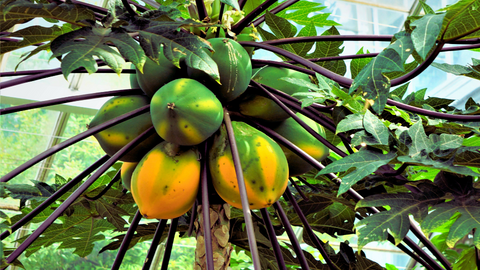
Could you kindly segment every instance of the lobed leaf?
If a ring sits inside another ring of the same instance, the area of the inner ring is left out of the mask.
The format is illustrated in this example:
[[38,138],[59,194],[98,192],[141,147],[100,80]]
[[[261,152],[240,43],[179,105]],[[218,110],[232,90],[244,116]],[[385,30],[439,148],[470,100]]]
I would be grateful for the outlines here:
[[[455,220],[450,229],[445,243],[452,249],[458,241],[466,235],[471,233],[474,230],[480,229],[480,219],[478,218],[480,215],[480,203],[473,199],[469,199],[467,200],[455,200],[442,203],[437,205],[432,208],[432,212],[425,218],[421,224],[422,229],[424,233],[429,233],[453,218]],[[475,232],[473,239],[473,244],[478,248],[480,248],[480,234]]]
[[342,172],[353,168],[357,168],[343,177],[338,192],[338,196],[346,192],[353,185],[374,172],[380,167],[388,163],[396,157],[396,153],[392,152],[384,154],[368,150],[362,150],[360,151],[335,161],[327,166],[318,173],[318,175],[330,173]]
[[68,1],[59,5],[56,3],[36,3],[26,0],[16,0],[14,1],[8,1],[0,4],[0,25],[7,24],[11,27],[12,22],[17,23],[27,20],[39,17],[58,20],[81,26],[87,26],[90,24],[85,21],[95,21],[95,16],[93,11],[81,5],[75,4]]
[[185,61],[186,65],[192,68],[202,70],[218,81],[219,77],[218,66],[208,54],[206,49],[212,50],[210,44],[206,41],[192,34],[176,30],[183,26],[193,26],[204,25],[188,20],[179,22],[175,21],[165,21],[159,22],[155,21],[143,22],[137,22],[128,28],[129,31],[138,31],[140,44],[148,57],[155,61],[158,61],[158,53],[163,51],[165,57],[178,67],[180,67],[180,61]]
[[376,241],[385,241],[388,237],[388,231],[394,237],[396,244],[399,244],[407,234],[410,228],[410,222],[409,215],[413,215],[417,221],[424,219],[428,212],[429,205],[433,205],[442,201],[441,197],[442,193],[423,192],[423,193],[380,194],[367,197],[357,203],[356,208],[376,206],[391,206],[390,210],[377,213],[359,221],[355,226],[357,230],[359,249],[371,242]]
[[[300,25],[307,25],[312,24],[316,27],[323,27],[328,26],[341,25],[333,21],[328,19],[331,13],[320,13],[318,12],[326,8],[319,3],[312,2],[306,1],[298,1],[287,9],[282,11],[277,14],[278,16],[286,19]],[[310,16],[313,12],[314,16]]]
[[[305,57],[308,58],[321,58],[326,57],[339,56],[344,50],[343,45],[343,41],[320,41],[315,43],[315,51]],[[321,61],[315,62],[319,65],[329,70],[338,74],[343,75],[346,73],[346,65],[344,60],[338,60],[334,61]],[[333,25],[332,27],[323,32],[321,35],[324,36],[341,35]]]
[[[141,68],[146,59],[144,52],[138,43],[123,30],[118,28],[109,29],[98,26],[93,28],[87,27],[76,30],[60,36],[53,40],[50,46],[54,56],[60,56],[66,54],[62,59],[61,68],[66,79],[72,71],[83,66],[90,74],[96,72],[98,66],[94,58],[95,55],[101,59],[119,75],[122,70],[125,60],[130,61]],[[119,51],[117,51],[110,47],[108,43],[113,43]]]
[[5,37],[20,37],[23,39],[16,41],[6,41],[2,43],[2,46],[0,46],[0,54],[2,54],[22,48],[33,45],[41,43],[46,41],[50,41],[59,36],[68,32],[72,31],[72,29],[69,25],[65,25],[61,27],[55,25],[49,28],[40,26],[31,26],[20,30],[10,34]]

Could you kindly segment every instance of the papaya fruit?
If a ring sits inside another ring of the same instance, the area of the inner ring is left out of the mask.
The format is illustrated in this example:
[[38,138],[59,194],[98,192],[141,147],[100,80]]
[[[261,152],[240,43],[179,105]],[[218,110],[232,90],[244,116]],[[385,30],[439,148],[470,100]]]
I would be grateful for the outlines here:
[[177,67],[168,60],[164,55],[162,49],[159,54],[159,64],[148,58],[145,63],[143,69],[143,74],[136,68],[136,73],[138,84],[143,91],[147,96],[152,97],[157,90],[164,85],[169,82],[175,79],[179,78],[186,77],[186,70]]
[[[271,122],[279,122],[288,118],[289,116],[285,111],[269,98],[250,92],[245,95],[239,105],[239,110],[242,114],[266,121]],[[252,79],[257,82],[271,87],[291,95],[298,92],[308,92],[309,88],[296,85],[280,79],[280,78],[287,77],[301,79],[310,81],[309,76],[306,74],[286,68],[268,66],[258,71]]]
[[165,85],[152,97],[151,104],[151,115],[154,127],[159,135],[167,141],[181,145],[195,145],[201,143],[213,134],[221,125],[223,118],[223,108],[221,103],[210,90],[200,83],[192,79],[182,78],[170,82]]
[[[242,30],[241,33],[236,36],[236,41],[240,42],[243,41],[254,41],[259,40],[259,37],[258,37],[256,28],[252,26],[253,27],[247,27]],[[244,47],[248,54],[249,54],[250,58],[252,57],[254,49],[254,47]],[[254,73],[252,70],[252,74]]]
[[170,219],[178,217],[182,215],[192,208],[198,192],[200,180],[200,167],[199,154],[194,148],[190,147],[185,148],[168,142],[162,142],[156,146],[142,158],[136,167],[132,175],[131,188],[132,195],[143,217],[151,219]]
[[122,165],[121,170],[121,174],[122,186],[128,190],[129,191],[131,191],[131,178],[134,170],[138,162],[124,162]]
[[[292,118],[289,118],[272,128],[273,130],[297,146],[319,162],[323,161],[329,154],[329,149],[322,143],[309,133],[299,124]],[[313,166],[291,151],[282,145],[280,145],[285,154],[288,162],[289,172],[289,176],[296,176],[301,175],[313,169]],[[321,136],[325,138],[325,128],[309,118],[297,113],[296,115]]]
[[[127,144],[153,125],[149,112],[135,117],[99,132],[94,135],[102,148],[108,155],[112,156]],[[94,127],[107,121],[119,116],[149,104],[149,98],[144,95],[128,95],[110,98],[98,111],[88,126],[90,128]],[[123,156],[119,161],[132,162],[137,162],[152,148],[162,140],[157,134],[153,134],[146,139]]]
[[195,79],[203,84],[209,89],[223,102],[230,102],[242,94],[247,89],[252,73],[252,67],[250,58],[247,51],[237,42],[231,39],[225,38],[213,38],[208,40],[215,52],[210,56],[218,66],[220,77],[220,84],[214,80],[207,74],[204,71],[188,67],[187,71],[189,78]]
[[[288,183],[288,166],[286,158],[282,150],[278,144],[263,133],[248,125],[242,122],[232,122],[237,146],[239,152],[249,205],[250,209],[258,209],[268,207],[278,200],[280,196],[284,193]],[[213,186],[221,198],[234,207],[242,209],[241,200],[231,150],[226,131],[225,126],[222,126],[219,133],[215,135],[214,141],[212,146],[209,150],[209,169],[212,179]]]

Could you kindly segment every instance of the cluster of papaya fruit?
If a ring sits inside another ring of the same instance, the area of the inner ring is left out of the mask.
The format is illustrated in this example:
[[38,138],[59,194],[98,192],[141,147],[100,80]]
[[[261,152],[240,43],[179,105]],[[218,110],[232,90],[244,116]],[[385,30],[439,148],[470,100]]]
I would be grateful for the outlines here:
[[[145,94],[114,97],[106,102],[88,126],[93,127],[128,112],[150,104],[150,112],[133,118],[100,132],[94,136],[107,154],[112,155],[153,125],[156,132],[119,159],[124,162],[121,171],[122,184],[131,192],[143,216],[147,218],[168,219],[180,216],[188,211],[193,205],[198,193],[201,170],[200,160],[206,158],[213,186],[222,199],[238,209],[242,207],[232,155],[225,126],[223,125],[224,109],[227,105],[245,115],[259,119],[319,161],[323,160],[328,154],[328,149],[307,132],[302,127],[271,100],[256,94],[249,86],[252,75],[251,54],[235,40],[227,38],[213,38],[208,40],[214,50],[212,57],[219,67],[220,84],[203,71],[187,67],[177,68],[160,53],[159,65],[148,58],[142,72],[137,71],[131,78],[132,88],[141,88]],[[286,189],[289,176],[300,175],[312,169],[308,163],[261,132],[242,122],[234,122],[232,124],[242,167],[250,209],[257,209],[267,207],[276,202]],[[255,72],[253,80],[290,94],[308,90],[278,79],[282,77],[309,78],[305,74],[282,68],[266,67]],[[213,136],[206,157],[200,155],[197,146]],[[299,115],[304,121],[321,135],[325,135],[323,128],[310,119]]]

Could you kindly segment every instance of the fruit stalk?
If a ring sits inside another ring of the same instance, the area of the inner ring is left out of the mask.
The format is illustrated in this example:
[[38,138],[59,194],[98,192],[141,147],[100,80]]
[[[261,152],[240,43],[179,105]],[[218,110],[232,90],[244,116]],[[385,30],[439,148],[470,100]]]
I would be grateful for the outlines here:
[[225,108],[224,113],[224,120],[232,153],[232,157],[235,168],[238,184],[239,191],[241,199],[246,229],[248,237],[248,241],[252,258],[254,269],[261,269],[260,264],[256,240],[248,201],[247,194],[242,168],[240,163],[240,159],[233,130],[232,123],[228,112]]

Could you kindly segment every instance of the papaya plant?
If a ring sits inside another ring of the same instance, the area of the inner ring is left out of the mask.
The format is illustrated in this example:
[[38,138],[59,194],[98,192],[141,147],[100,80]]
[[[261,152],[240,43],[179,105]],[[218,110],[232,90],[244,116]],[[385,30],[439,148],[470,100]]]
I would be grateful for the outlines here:
[[[175,234],[197,237],[195,269],[228,269],[233,249],[243,249],[250,255],[254,269],[385,269],[362,251],[367,243],[389,241],[424,269],[474,269],[480,267],[479,201],[480,105],[471,97],[462,109],[451,106],[453,100],[425,96],[426,89],[407,94],[408,84],[429,67],[475,80],[480,80],[480,60],[474,58],[469,66],[434,63],[442,52],[458,50],[478,50],[480,46],[480,0],[461,0],[436,11],[420,0],[420,6],[424,14],[417,13],[406,18],[403,30],[391,36],[341,35],[327,14],[315,14],[326,7],[316,2],[292,0],[279,2],[271,0],[147,1],[111,0],[107,8],[70,0],[0,0],[1,55],[34,45],[16,65],[24,65],[40,52],[50,53],[51,61],[60,61],[60,68],[22,72],[2,72],[1,77],[27,75],[1,82],[1,89],[60,75],[67,79],[74,73],[130,73],[131,89],[94,93],[0,108],[2,120],[14,113],[67,102],[114,96],[98,112],[86,130],[56,145],[1,176],[0,195],[4,198],[20,199],[21,214],[10,217],[0,210],[2,242],[28,223],[39,223],[36,230],[16,240],[18,247],[12,248],[0,244],[1,267],[22,266],[20,255],[38,252],[43,247],[59,244],[59,249],[74,248],[74,254],[85,257],[91,253],[96,242],[105,240],[102,232],[120,232],[100,251],[119,250],[111,269],[119,269],[127,250],[139,243],[152,240],[142,268],[150,270],[160,242],[166,241],[161,269],[167,269]],[[75,177],[67,180],[57,175],[55,183],[9,183],[25,170],[91,135],[96,137],[106,154]],[[345,40],[372,40],[390,42],[381,52],[343,55]],[[357,247],[345,241],[336,249],[322,237],[357,235]],[[321,255],[316,257],[302,248],[293,227],[303,227],[302,241]],[[51,26],[23,26],[34,19],[45,19]],[[257,58],[261,51],[273,53],[278,60]],[[285,233],[289,238],[286,244],[277,237]],[[322,34],[317,33],[319,27],[329,27]]]

